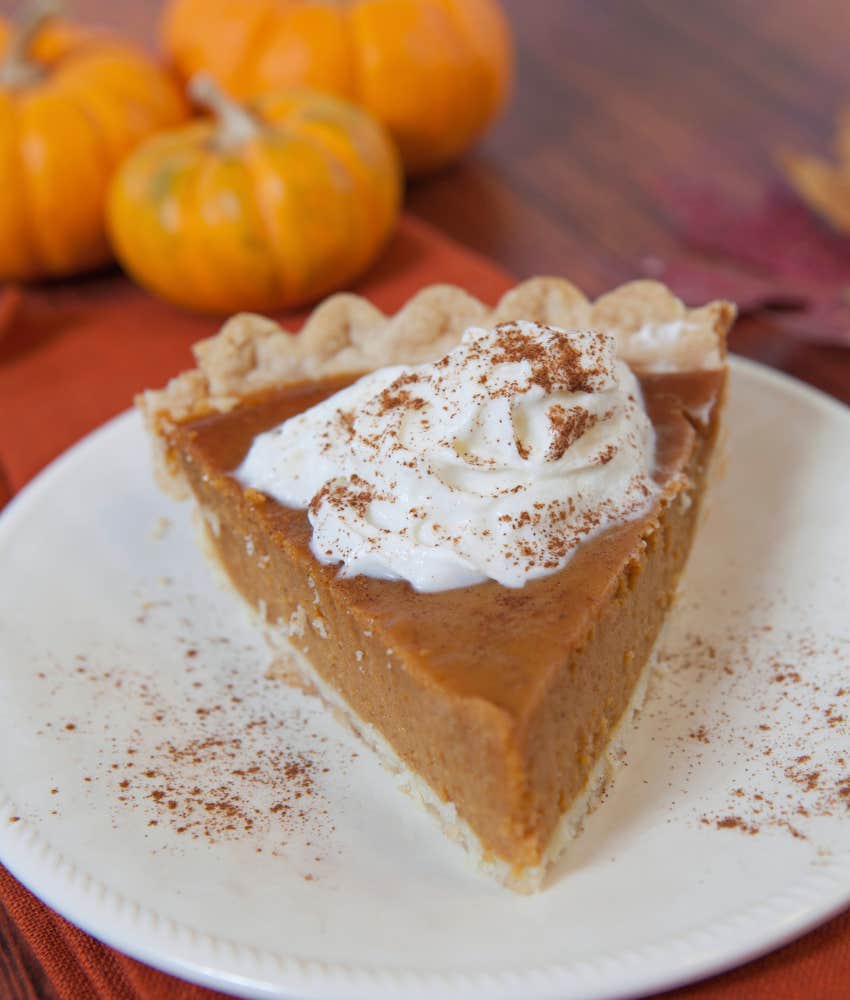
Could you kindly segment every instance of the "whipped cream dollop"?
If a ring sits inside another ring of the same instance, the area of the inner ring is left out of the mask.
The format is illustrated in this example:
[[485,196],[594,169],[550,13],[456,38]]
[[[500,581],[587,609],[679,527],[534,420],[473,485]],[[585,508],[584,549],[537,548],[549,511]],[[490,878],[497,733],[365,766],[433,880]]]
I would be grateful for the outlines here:
[[468,330],[457,347],[436,363],[378,369],[310,409],[259,435],[235,475],[245,485],[260,490],[285,505],[308,510],[313,555],[324,564],[341,563],[341,574],[406,580],[419,591],[439,591],[492,580],[511,588],[562,569],[582,541],[611,525],[645,513],[658,489],[653,480],[655,433],[643,406],[639,383],[627,364],[617,358],[614,339],[598,332],[571,332],[526,321]]

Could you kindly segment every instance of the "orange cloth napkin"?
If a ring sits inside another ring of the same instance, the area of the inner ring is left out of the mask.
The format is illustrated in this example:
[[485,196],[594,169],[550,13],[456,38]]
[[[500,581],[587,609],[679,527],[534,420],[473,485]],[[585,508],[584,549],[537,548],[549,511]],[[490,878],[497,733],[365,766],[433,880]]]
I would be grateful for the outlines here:
[[[6,492],[18,490],[52,459],[93,428],[129,406],[136,391],[161,383],[191,364],[190,344],[218,329],[218,320],[188,315],[155,300],[114,274],[19,292],[10,288],[0,294],[0,506]],[[182,982],[136,962],[94,940],[45,907],[0,866],[0,997],[37,999],[54,996],[62,1000],[201,1000],[221,995]],[[701,1000],[780,1000],[805,996],[807,1000],[826,1000],[850,995],[850,913],[846,913],[800,941],[742,969],[669,996]],[[455,282],[490,303],[513,283],[509,276],[494,264],[465,249],[409,216],[382,260],[358,290],[388,312],[399,307],[416,289],[435,282]],[[286,323],[296,327],[304,315],[286,317]]]

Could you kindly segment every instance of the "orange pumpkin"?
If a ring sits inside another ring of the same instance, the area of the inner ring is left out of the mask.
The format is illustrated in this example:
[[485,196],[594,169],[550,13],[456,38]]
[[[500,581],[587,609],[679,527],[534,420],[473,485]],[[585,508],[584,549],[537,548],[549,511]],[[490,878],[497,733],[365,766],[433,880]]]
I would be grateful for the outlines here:
[[177,304],[202,311],[228,313],[239,310],[269,311],[312,301],[347,284],[367,267],[385,242],[397,218],[401,194],[401,170],[395,146],[380,125],[356,107],[331,96],[307,91],[281,91],[242,107],[225,96],[209,77],[193,82],[192,96],[215,111],[218,120],[199,121],[148,140],[127,160],[115,177],[109,200],[109,225],[116,254],[130,275],[153,292]]
[[237,97],[252,97],[281,86],[297,84],[333,92],[363,106],[387,126],[398,143],[407,171],[418,173],[438,167],[457,157],[491,122],[506,100],[512,68],[512,49],[507,23],[497,0],[173,0],[166,10],[163,32],[165,46],[179,71],[187,78],[204,69]]
[[112,258],[105,231],[105,202],[108,183],[117,165],[140,140],[157,128],[174,125],[188,116],[189,109],[175,83],[148,58],[125,44],[58,21],[44,3],[30,11],[16,28],[0,21],[0,231],[0,278],[20,280],[69,275],[103,265]]

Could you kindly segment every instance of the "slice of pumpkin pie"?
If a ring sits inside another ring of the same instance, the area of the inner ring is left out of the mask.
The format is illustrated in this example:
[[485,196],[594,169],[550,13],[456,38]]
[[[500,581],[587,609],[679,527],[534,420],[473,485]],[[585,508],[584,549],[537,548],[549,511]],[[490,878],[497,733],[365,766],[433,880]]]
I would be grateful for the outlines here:
[[298,337],[257,316],[237,316],[215,337],[196,345],[197,368],[140,397],[163,485],[198,504],[208,550],[299,671],[378,753],[486,871],[514,890],[535,891],[606,782],[618,727],[644,695],[647,662],[691,547],[726,391],[725,339],[735,311],[722,301],[689,311],[661,285],[649,282],[627,284],[591,303],[565,280],[539,278],[517,286],[492,310],[455,287],[429,287],[390,318],[355,296],[335,296],[317,308]]

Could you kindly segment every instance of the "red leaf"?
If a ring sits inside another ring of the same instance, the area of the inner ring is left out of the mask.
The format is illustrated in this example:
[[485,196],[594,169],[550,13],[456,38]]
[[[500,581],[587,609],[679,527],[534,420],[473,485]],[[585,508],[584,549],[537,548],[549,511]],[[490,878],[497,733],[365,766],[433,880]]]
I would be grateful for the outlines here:
[[737,301],[742,312],[779,311],[776,319],[787,332],[808,340],[850,346],[850,239],[832,230],[786,192],[772,192],[759,204],[748,206],[709,190],[667,186],[659,193],[663,204],[671,215],[688,249],[679,256],[661,263],[655,270],[686,301],[696,302],[717,296]]
[[697,255],[683,254],[667,261],[653,261],[645,263],[645,273],[664,282],[689,304],[697,305],[714,298],[726,299],[736,303],[741,314],[750,314],[768,309],[774,310],[799,309],[807,306],[807,300],[782,289],[773,281],[747,271],[722,264],[713,263]]

